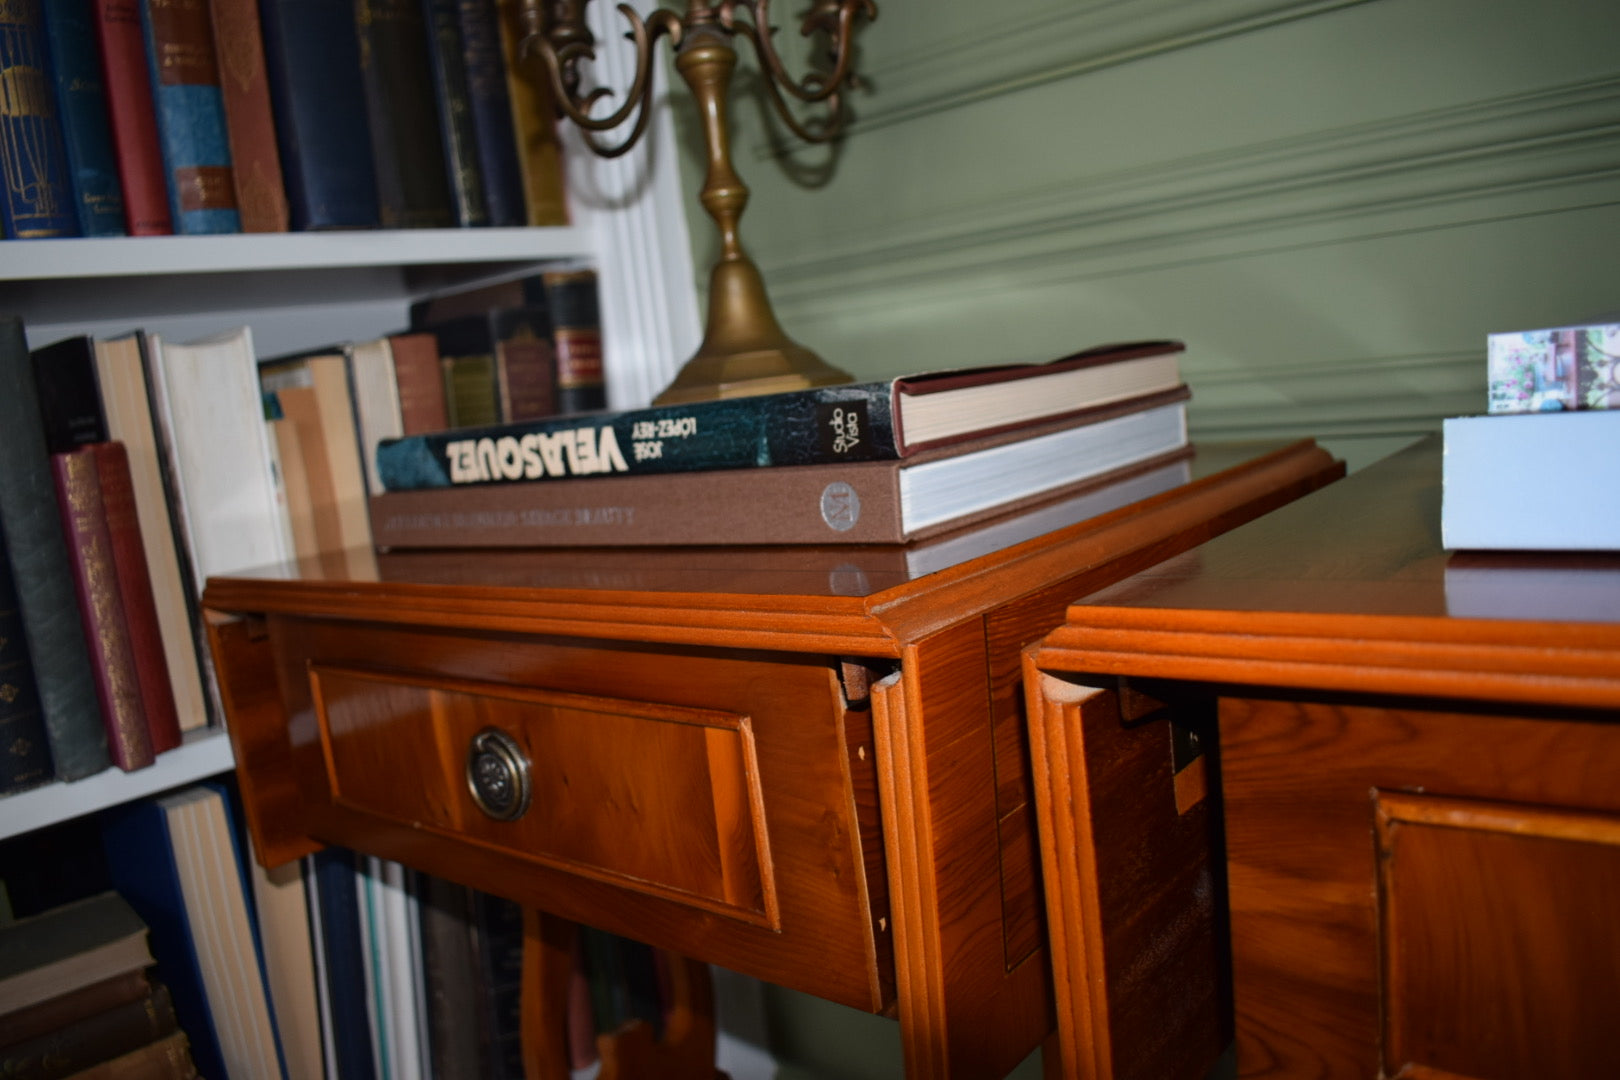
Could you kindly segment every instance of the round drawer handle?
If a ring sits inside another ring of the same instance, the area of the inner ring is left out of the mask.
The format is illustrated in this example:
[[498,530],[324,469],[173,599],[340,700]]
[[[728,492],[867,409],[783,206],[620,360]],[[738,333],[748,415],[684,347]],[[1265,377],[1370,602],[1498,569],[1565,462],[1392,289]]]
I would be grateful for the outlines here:
[[481,731],[471,740],[466,761],[466,773],[469,790],[474,801],[485,814],[497,820],[516,820],[529,809],[531,793],[529,761],[521,746],[504,731],[491,727]]

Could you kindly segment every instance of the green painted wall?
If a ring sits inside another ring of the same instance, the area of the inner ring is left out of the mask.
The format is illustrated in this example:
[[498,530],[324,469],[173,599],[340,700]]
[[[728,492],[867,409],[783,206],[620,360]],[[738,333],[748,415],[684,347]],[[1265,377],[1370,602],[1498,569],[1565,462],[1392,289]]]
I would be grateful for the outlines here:
[[[1620,3],[1602,0],[879,0],[880,17],[862,32],[860,61],[871,88],[855,97],[856,119],[842,144],[774,154],[762,107],[747,93],[755,62],[740,63],[734,129],[738,168],[754,193],[742,230],[790,334],[861,378],[939,366],[1047,358],[1104,340],[1168,336],[1185,339],[1195,437],[1315,434],[1356,458],[1367,450],[1346,437],[1408,436],[1437,428],[1440,417],[1483,410],[1483,346],[1488,331],[1566,323],[1620,312],[1613,239],[1620,224]],[[713,229],[694,203],[689,218],[701,282],[713,249]],[[688,190],[702,183],[688,116],[682,134]],[[790,39],[794,10],[776,13]]]
[[[1620,313],[1620,2],[1606,0],[881,0],[879,17],[861,36],[861,66],[872,87],[855,98],[857,117],[841,145],[776,154],[758,101],[742,95],[734,113],[738,168],[754,193],[742,227],[789,333],[861,379],[933,367],[1048,358],[1098,342],[1151,336],[1186,340],[1194,438],[1314,435],[1357,467],[1454,415],[1484,411],[1484,337],[1493,330],[1549,326]],[[898,1027],[772,989],[768,998],[775,1050],[810,1076],[877,1079],[898,1074]],[[702,184],[690,115],[675,92],[689,192]],[[689,217],[701,283],[714,248],[712,226],[695,205]],[[777,13],[788,38],[797,8]],[[744,57],[738,91],[756,65]]]

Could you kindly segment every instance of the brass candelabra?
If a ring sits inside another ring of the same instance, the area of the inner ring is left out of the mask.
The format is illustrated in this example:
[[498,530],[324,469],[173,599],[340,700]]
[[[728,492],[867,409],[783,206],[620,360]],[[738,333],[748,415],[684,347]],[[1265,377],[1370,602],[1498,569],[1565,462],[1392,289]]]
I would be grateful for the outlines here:
[[[660,36],[669,38],[676,68],[697,100],[708,165],[699,200],[719,231],[721,248],[711,276],[703,343],[655,403],[664,404],[766,393],[850,381],[849,376],[786,336],[774,314],[761,275],[740,241],[738,223],[750,193],[733,168],[727,109],[731,75],[737,61],[733,40],[739,35],[753,45],[771,101],[790,131],[806,141],[825,142],[838,134],[845,116],[843,93],[854,84],[853,37],[858,20],[877,17],[874,0],[812,0],[799,25],[803,36],[819,35],[826,43],[822,66],[794,79],[774,47],[769,0],[689,0],[683,16],[662,7],[644,18],[627,4],[618,5],[635,50],[635,75],[617,108],[605,115],[599,107],[614,95],[612,89],[586,86],[582,65],[595,59],[595,40],[585,21],[586,0],[523,0],[524,51],[544,64],[559,110],[581,128],[592,151],[611,158],[630,150],[646,128],[651,108],[653,50]],[[801,123],[788,104],[790,97],[817,112],[815,120]],[[616,143],[601,138],[628,124],[628,132]]]

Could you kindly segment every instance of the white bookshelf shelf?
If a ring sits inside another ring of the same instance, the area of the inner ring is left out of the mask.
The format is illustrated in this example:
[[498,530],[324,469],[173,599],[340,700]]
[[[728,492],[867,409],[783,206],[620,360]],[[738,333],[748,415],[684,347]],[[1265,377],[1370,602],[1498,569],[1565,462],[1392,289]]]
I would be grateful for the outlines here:
[[595,247],[589,230],[577,227],[457,229],[256,234],[202,236],[126,237],[21,241],[0,244],[0,281],[29,281],[187,274],[250,273],[272,271],[539,261],[592,257]]
[[128,773],[115,768],[69,783],[58,782],[0,798],[0,836],[1,840],[230,771],[235,766],[229,736],[220,728],[202,730],[188,737],[182,746],[159,755],[152,766]]

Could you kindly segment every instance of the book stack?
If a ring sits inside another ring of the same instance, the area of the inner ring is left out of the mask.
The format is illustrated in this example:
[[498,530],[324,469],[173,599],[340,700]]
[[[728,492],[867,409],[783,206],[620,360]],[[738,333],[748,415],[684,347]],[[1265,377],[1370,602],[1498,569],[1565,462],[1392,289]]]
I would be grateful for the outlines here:
[[1449,550],[1620,551],[1620,502],[1613,498],[1608,465],[1620,455],[1620,323],[1601,323],[1490,335],[1488,342],[1488,406],[1486,414],[1445,420],[1441,540]]
[[1156,341],[1093,348],[1052,362],[934,372],[888,380],[718,401],[523,421],[382,440],[376,461],[385,492],[370,499],[372,537],[379,548],[787,544],[904,544],[929,538],[1065,497],[1187,454],[1186,388],[1180,376],[1180,342]]
[[568,219],[549,84],[536,63],[520,62],[520,0],[17,0],[0,10],[0,78],[28,107],[9,110],[0,128],[0,152],[11,178],[0,198],[5,238],[268,232],[336,229],[556,225]]
[[186,1031],[180,1024],[169,987],[156,976],[146,925],[129,903],[116,892],[105,892],[0,926],[0,1075],[51,1080],[126,1080],[130,1078],[190,1080],[198,1075]]

